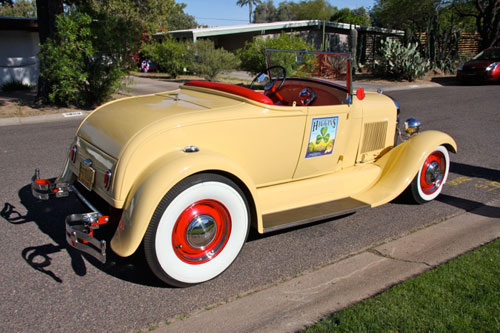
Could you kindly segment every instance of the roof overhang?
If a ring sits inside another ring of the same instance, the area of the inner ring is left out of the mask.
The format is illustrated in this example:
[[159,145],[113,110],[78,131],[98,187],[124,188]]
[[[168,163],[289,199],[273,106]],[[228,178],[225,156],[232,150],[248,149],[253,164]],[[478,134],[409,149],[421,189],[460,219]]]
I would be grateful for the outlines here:
[[[294,30],[298,31],[316,29],[321,29],[325,28],[326,31],[343,31],[347,32],[352,29],[377,34],[400,36],[404,36],[404,31],[374,27],[362,26],[350,24],[326,21],[318,20],[302,20],[298,21],[289,21],[241,25],[191,29],[171,31],[165,34],[170,35],[175,38],[191,38],[195,41],[197,38],[212,37],[225,35],[249,33],[257,35],[274,34],[284,31],[290,31]],[[160,36],[166,33],[158,33],[154,36]]]
[[10,30],[10,31],[14,30],[19,31],[27,31],[38,32],[38,22],[36,18],[27,18],[7,17],[0,17],[0,31]]

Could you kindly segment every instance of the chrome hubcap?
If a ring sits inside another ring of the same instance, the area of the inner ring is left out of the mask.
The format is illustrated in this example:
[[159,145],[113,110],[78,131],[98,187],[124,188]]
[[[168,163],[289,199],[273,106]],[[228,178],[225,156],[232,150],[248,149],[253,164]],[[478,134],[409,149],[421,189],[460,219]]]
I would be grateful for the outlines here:
[[429,164],[425,173],[425,181],[429,184],[435,184],[435,186],[439,186],[441,182],[443,175],[442,171],[439,164],[435,161],[434,161],[430,163]]
[[186,239],[190,246],[194,248],[202,249],[211,243],[214,239],[217,233],[217,226],[216,222],[212,216],[208,215],[199,215],[191,220],[187,228]]

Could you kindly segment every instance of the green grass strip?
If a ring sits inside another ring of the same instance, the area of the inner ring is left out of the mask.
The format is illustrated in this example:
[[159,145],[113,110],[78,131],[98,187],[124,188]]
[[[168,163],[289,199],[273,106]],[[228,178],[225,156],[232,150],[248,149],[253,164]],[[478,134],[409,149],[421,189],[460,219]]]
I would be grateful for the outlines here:
[[308,333],[317,332],[500,332],[500,239],[491,243],[414,278],[393,287],[389,290],[325,318],[315,325],[303,331]]

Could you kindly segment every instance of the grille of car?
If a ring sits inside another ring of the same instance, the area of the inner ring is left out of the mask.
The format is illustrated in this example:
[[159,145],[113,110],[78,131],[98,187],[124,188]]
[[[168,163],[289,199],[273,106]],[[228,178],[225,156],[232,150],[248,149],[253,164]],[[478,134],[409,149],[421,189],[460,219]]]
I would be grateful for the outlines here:
[[381,149],[385,147],[386,137],[388,124],[387,120],[382,122],[364,123],[364,134],[362,146],[361,153],[364,153]]

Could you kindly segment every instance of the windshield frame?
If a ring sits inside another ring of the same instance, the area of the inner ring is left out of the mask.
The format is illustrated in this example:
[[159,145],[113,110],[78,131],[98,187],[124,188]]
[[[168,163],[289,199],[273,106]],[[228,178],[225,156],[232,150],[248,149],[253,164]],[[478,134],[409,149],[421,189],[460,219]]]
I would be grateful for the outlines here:
[[[352,67],[352,59],[349,53],[339,52],[314,51],[308,50],[297,50],[275,49],[265,49],[264,51],[266,59],[266,63],[268,68],[274,65],[281,65],[279,64],[272,64],[270,56],[272,52],[294,53],[302,55],[309,54],[318,55],[333,56],[337,56],[345,58],[346,64],[346,86],[348,93],[350,96],[353,94],[352,75],[353,68]],[[267,74],[272,78],[272,72]]]

